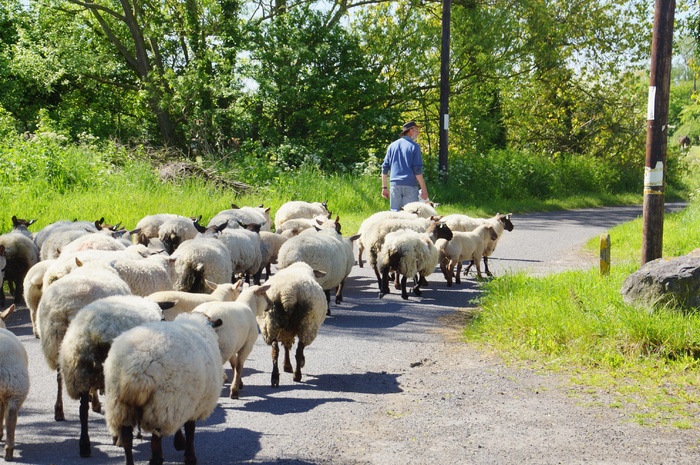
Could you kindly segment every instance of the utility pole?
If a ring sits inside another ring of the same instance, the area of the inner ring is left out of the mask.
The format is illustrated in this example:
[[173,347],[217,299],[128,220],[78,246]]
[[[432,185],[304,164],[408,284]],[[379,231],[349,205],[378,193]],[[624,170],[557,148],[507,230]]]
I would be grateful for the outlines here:
[[656,0],[653,30],[651,64],[647,114],[647,130],[644,187],[642,257],[641,264],[662,257],[664,210],[664,198],[668,128],[669,97],[675,0]]
[[446,182],[448,178],[448,141],[449,113],[448,109],[450,85],[449,80],[450,39],[451,5],[451,0],[442,0],[442,30],[441,53],[440,94],[440,99],[439,150],[439,171],[443,182]]

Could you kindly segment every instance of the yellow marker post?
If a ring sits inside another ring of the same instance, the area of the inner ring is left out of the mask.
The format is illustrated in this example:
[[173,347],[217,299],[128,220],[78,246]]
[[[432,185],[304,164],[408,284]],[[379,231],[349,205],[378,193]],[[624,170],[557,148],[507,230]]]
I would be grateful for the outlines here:
[[603,276],[608,275],[610,271],[610,253],[611,243],[609,234],[602,234],[600,237],[600,274]]

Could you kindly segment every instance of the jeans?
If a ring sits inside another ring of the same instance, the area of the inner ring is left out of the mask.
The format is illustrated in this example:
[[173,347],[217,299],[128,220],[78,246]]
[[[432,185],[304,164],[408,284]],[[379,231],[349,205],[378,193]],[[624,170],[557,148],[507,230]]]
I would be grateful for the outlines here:
[[419,201],[418,193],[419,191],[419,186],[413,186],[397,185],[391,184],[390,193],[390,207],[391,211],[400,211],[403,206],[409,203]]

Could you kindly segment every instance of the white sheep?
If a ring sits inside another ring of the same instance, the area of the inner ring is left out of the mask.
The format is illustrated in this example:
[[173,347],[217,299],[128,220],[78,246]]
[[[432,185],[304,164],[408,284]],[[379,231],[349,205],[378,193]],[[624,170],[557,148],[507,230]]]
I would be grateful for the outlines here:
[[72,228],[85,230],[85,232],[97,232],[98,229],[95,223],[81,221],[59,220],[45,226],[34,235],[34,241],[38,248],[41,250],[45,241],[51,236],[61,229],[70,229]]
[[286,237],[292,237],[307,229],[323,227],[335,222],[328,216],[318,216],[314,218],[296,218],[290,219],[281,224],[279,228],[276,228],[276,233],[280,234]]
[[366,231],[374,224],[386,219],[413,219],[418,218],[417,214],[406,211],[400,211],[396,212],[392,211],[381,211],[373,214],[364,220],[361,224],[358,233],[360,236],[357,241],[358,247],[358,257],[357,259],[359,267],[364,267],[363,256],[364,249],[370,246],[366,243],[367,237]]
[[204,314],[211,321],[221,320],[223,324],[215,329],[218,339],[219,350],[222,356],[222,363],[230,363],[232,370],[232,376],[230,388],[230,398],[235,399],[239,398],[239,390],[243,388],[242,373],[244,364],[253,349],[258,336],[257,315],[261,315],[272,307],[272,303],[266,294],[269,285],[260,286],[253,286],[243,290],[235,302],[214,301],[202,303],[192,311]]
[[147,298],[156,302],[174,302],[175,306],[163,311],[163,318],[168,321],[174,320],[177,315],[181,313],[190,312],[199,305],[206,302],[219,301],[236,301],[240,294],[243,282],[239,280],[235,283],[227,283],[217,284],[209,281],[205,281],[206,285],[212,290],[211,294],[186,292],[173,290],[156,292],[147,296]]
[[[487,239],[484,248],[483,259],[485,271],[488,276],[493,276],[488,267],[488,259],[495,250],[497,244],[504,230],[508,231],[512,231],[514,227],[511,221],[512,213],[504,214],[497,213],[495,216],[488,218],[475,218],[460,214],[452,214],[444,216],[442,221],[455,231],[472,231],[481,225],[485,224],[493,227],[498,237],[495,240]],[[471,265],[466,270],[467,273]]]
[[[399,230],[387,234],[377,257],[377,267],[381,274],[381,281],[379,282],[380,298],[389,293],[388,284],[390,271],[395,273],[397,284],[397,289],[401,289],[402,299],[408,299],[406,284],[407,278],[411,277],[414,281],[413,291],[416,296],[420,296],[421,292],[419,288],[421,280],[433,272],[439,261],[439,255],[438,250],[427,233],[421,233],[411,230]],[[399,275],[401,277],[399,285]]]
[[194,239],[198,235],[198,231],[193,220],[185,217],[179,216],[165,220],[158,229],[158,238],[164,246],[167,253],[172,254],[184,240]]
[[[481,225],[471,232],[455,231],[451,240],[442,239],[437,241],[436,246],[440,253],[440,264],[448,286],[452,286],[452,279],[454,278],[456,284],[461,284],[460,277],[463,260],[472,260],[476,267],[478,279],[482,278],[480,263],[483,254],[486,241],[497,239],[497,235],[492,226],[486,225]],[[456,264],[457,268],[456,275],[454,269]]]
[[5,461],[12,461],[15,443],[15,433],[19,411],[27,397],[30,386],[30,380],[28,368],[28,356],[26,350],[16,335],[10,331],[6,329],[5,321],[15,308],[15,304],[11,306],[0,314],[0,439],[2,439],[4,421],[6,435],[5,439],[4,456]]
[[80,251],[91,250],[99,250],[116,251],[125,250],[127,246],[121,241],[109,235],[103,234],[92,233],[83,235],[62,246],[60,250],[60,255],[69,254],[73,254]]
[[37,322],[43,355],[50,369],[57,371],[57,379],[58,387],[55,408],[55,421],[61,421],[65,419],[63,408],[61,375],[58,363],[59,350],[68,326],[78,311],[89,303],[102,298],[114,295],[130,295],[131,291],[128,285],[122,280],[114,269],[95,263],[88,263],[78,268],[62,278],[45,287],[37,310]]
[[[305,365],[304,348],[314,341],[326,317],[327,305],[324,290],[317,281],[324,274],[314,270],[305,262],[297,262],[279,271],[264,284],[269,287],[267,294],[273,303],[272,309],[259,315],[257,319],[263,339],[267,345],[272,346],[273,366],[270,385],[278,388],[280,375],[278,366],[279,350],[279,342],[285,348],[284,364],[284,372],[294,373],[294,382],[300,382],[302,378],[301,370]],[[290,358],[290,351],[294,344],[296,338],[298,338],[296,354],[296,369],[293,370]]]
[[261,231],[260,234],[262,262],[259,272],[259,276],[264,268],[266,275],[266,281],[271,275],[271,265],[277,263],[279,251],[282,245],[288,239],[283,235],[267,231]]
[[433,216],[439,216],[435,208],[438,204],[431,202],[415,201],[417,202],[411,202],[403,206],[401,209],[403,211],[415,214],[419,217],[425,218],[429,218]]
[[207,227],[215,226],[227,222],[227,227],[235,229],[242,227],[241,224],[245,225],[256,226],[256,231],[270,231],[272,222],[269,212],[270,212],[270,207],[265,208],[262,204],[258,207],[247,207],[249,206],[239,207],[234,204],[231,209],[224,210],[218,213],[209,220]]
[[40,249],[40,260],[57,258],[64,246],[81,236],[93,233],[102,232],[111,235],[113,231],[113,226],[104,223],[104,218],[94,222],[80,221],[61,221],[48,225],[37,233],[33,240]]
[[214,328],[222,324],[220,320],[211,323],[202,313],[182,313],[173,322],[155,322],[137,326],[115,337],[104,365],[105,385],[105,417],[109,430],[125,450],[126,464],[133,464],[133,428],[139,425],[144,431],[151,432],[151,463],[163,463],[162,437],[174,434],[184,425],[186,439],[185,444],[185,463],[192,464],[196,463],[194,444],[195,421],[205,419],[213,412],[217,405],[224,373],[216,335]]
[[30,313],[30,318],[32,325],[33,333],[36,338],[39,338],[39,332],[37,324],[37,310],[42,294],[44,276],[47,271],[56,260],[54,258],[40,261],[29,269],[23,282],[24,301]]
[[80,400],[79,413],[81,428],[79,444],[80,457],[91,457],[91,448],[88,427],[88,412],[91,399],[93,411],[100,413],[100,405],[97,391],[104,391],[104,378],[103,365],[113,340],[120,334],[138,325],[153,321],[160,321],[162,317],[161,307],[154,301],[141,297],[129,295],[121,295],[103,298],[90,303],[77,312],[69,326],[62,341],[58,358],[60,369],[67,393],[71,398]]
[[349,275],[354,264],[353,249],[352,242],[357,239],[357,235],[346,239],[333,228],[323,228],[314,233],[310,231],[288,239],[281,247],[278,256],[278,269],[285,268],[296,262],[305,262],[315,270],[324,271],[325,275],[318,280],[327,297],[327,314],[330,315],[330,290],[336,288],[336,304],[342,303],[342,292],[346,279]]
[[218,239],[225,245],[229,252],[231,260],[233,276],[229,280],[244,278],[247,283],[249,283],[251,274],[254,278],[254,284],[260,284],[260,274],[258,273],[262,264],[262,254],[260,237],[258,233],[242,228],[234,229],[230,228],[226,228],[218,235]]
[[326,218],[330,218],[331,213],[327,207],[327,202],[288,201],[280,206],[275,215],[275,231],[279,232],[282,225],[287,221],[298,218],[302,218],[313,219],[320,216]]
[[[4,281],[7,281],[9,287],[13,292],[14,303],[18,305],[22,302],[23,296],[23,281],[29,269],[39,261],[39,249],[31,239],[21,232],[13,230],[12,232],[0,235],[0,246],[3,246],[6,263],[4,267]],[[2,284],[0,280],[0,304],[4,304],[6,300]]]
[[[440,221],[441,217],[432,217],[428,219],[422,218],[404,219],[406,218],[392,218],[386,219],[372,223],[363,234],[365,246],[369,248],[369,263],[374,271],[378,282],[381,282],[382,278],[377,267],[377,255],[383,244],[385,238],[388,233],[403,229],[412,230],[421,233],[427,233],[431,241],[435,242],[438,238],[451,239],[452,233],[449,227]],[[423,278],[420,283],[424,285],[427,284]]]
[[187,292],[196,292],[207,293],[211,291],[205,285],[206,280],[218,283],[231,282],[233,273],[232,264],[230,253],[226,245],[215,237],[207,236],[201,236],[194,239],[184,241],[170,257],[175,260],[174,267],[175,274],[174,289]]
[[134,229],[138,231],[135,235],[138,243],[148,246],[151,239],[155,239],[159,237],[160,229],[163,223],[170,220],[196,222],[202,217],[190,218],[179,215],[167,213],[161,213],[159,214],[147,215],[139,220]]

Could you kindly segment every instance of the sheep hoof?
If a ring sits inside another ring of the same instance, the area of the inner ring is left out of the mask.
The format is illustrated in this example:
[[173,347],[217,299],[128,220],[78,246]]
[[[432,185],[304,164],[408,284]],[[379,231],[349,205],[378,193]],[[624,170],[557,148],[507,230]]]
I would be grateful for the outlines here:
[[64,413],[62,409],[56,409],[55,412],[55,421],[65,421],[65,418]]
[[85,458],[91,457],[91,445],[89,440],[88,440],[84,442],[80,441],[79,445],[80,453],[80,457]]
[[331,311],[329,307],[327,310],[326,316],[330,316],[331,315]]
[[230,398],[233,399],[239,399],[239,394],[238,390],[231,390],[230,394]]
[[293,381],[296,382],[301,382],[302,377],[300,373],[295,372],[294,374]]
[[418,296],[419,298],[422,294],[422,291],[418,288],[414,288],[413,291],[414,295]]
[[275,376],[276,375],[273,375],[271,381],[271,386],[274,387],[279,387],[279,375]]
[[384,293],[380,291],[378,295],[379,299],[382,299],[383,298],[385,294]]
[[14,448],[6,448],[5,451],[4,460],[7,461],[13,461],[13,454]]
[[403,294],[402,292],[402,299],[404,300],[408,300],[409,298],[408,294]]
[[173,442],[175,450],[180,451],[184,450],[186,441],[185,442],[184,434],[183,434],[181,429],[178,429],[175,434]]

